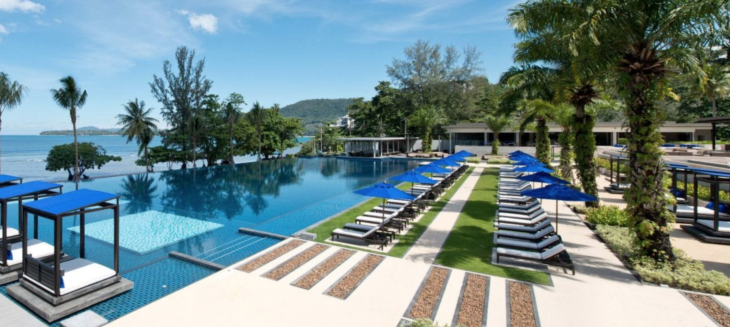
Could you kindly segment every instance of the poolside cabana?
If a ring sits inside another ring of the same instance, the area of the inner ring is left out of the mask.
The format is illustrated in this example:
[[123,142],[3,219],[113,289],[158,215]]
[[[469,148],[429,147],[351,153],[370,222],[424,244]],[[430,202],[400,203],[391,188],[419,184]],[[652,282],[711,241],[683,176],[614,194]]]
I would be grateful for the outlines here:
[[711,123],[711,129],[712,149],[717,151],[716,146],[716,140],[717,134],[716,130],[718,124],[722,125],[726,125],[730,124],[730,116],[725,116],[721,117],[715,117],[701,118],[697,120],[697,123]]
[[[605,187],[605,190],[610,193],[622,193],[629,189],[629,185],[625,183],[622,184],[622,174],[620,171],[621,166],[621,162],[626,162],[627,167],[629,158],[623,155],[619,154],[608,154],[609,158],[610,165],[609,175],[610,185]],[[614,161],[616,163],[615,180],[614,177]],[[629,174],[623,174],[623,177],[627,177]]]
[[[726,212],[727,204],[720,203],[720,189],[722,184],[730,184],[730,173],[716,170],[689,168],[693,171],[694,187],[693,215],[693,222],[692,226],[682,226],[682,228],[706,242],[715,243],[730,244],[730,215]],[[699,207],[698,188],[700,182],[707,183],[710,185],[711,194],[710,203],[707,207]]]
[[[21,230],[23,247],[23,255],[22,276],[19,284],[8,287],[8,294],[48,321],[54,321],[129,290],[133,287],[133,283],[119,276],[119,195],[86,189],[75,191],[36,201],[23,205],[22,210],[23,214]],[[114,220],[113,269],[86,259],[85,228],[85,219],[87,214],[102,211],[112,211]],[[53,222],[54,238],[54,252],[52,257],[47,259],[37,259],[30,255],[27,225],[29,213]],[[79,258],[74,258],[62,252],[62,223],[64,218],[78,216],[80,225],[79,242]]]
[[[18,227],[22,226],[22,215],[21,210],[23,200],[36,200],[43,198],[60,194],[62,190],[63,185],[37,181],[11,186],[0,189],[0,210],[2,231],[0,235],[2,239],[0,243],[3,249],[8,249],[5,251],[0,251],[0,285],[15,281],[19,276],[15,271],[22,268],[22,251],[21,232],[8,226],[8,205],[10,202],[17,201],[19,206],[18,219]],[[35,216],[34,233],[33,238],[28,241],[30,250],[28,252],[35,258],[43,258],[53,254],[53,246],[39,240],[38,241],[37,216]]]
[[[686,203],[687,201],[687,193],[686,191],[688,183],[688,175],[694,171],[691,168],[685,165],[676,164],[670,163],[666,164],[670,171],[672,178],[671,193],[675,200],[675,203],[673,207],[673,211],[676,212],[677,210],[677,204]],[[679,189],[677,185],[677,175],[682,172],[684,184],[684,189]]]
[[407,142],[405,137],[349,137],[347,138],[339,138],[340,141],[344,142],[344,147],[347,157],[364,157],[379,158],[385,156],[407,152]]
[[22,182],[23,178],[9,175],[0,174],[0,188],[15,185],[22,184]]

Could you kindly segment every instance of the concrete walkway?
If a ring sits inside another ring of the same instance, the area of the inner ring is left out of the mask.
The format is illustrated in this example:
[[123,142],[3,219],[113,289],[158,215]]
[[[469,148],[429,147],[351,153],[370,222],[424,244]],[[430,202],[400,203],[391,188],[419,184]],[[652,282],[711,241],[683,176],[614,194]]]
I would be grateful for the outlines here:
[[0,326],[27,327],[41,327],[46,326],[34,316],[3,295],[0,295]]
[[415,262],[430,264],[434,262],[449,234],[456,222],[471,193],[483,171],[483,168],[477,167],[471,173],[449,201],[431,223],[422,235],[405,255],[404,259]]

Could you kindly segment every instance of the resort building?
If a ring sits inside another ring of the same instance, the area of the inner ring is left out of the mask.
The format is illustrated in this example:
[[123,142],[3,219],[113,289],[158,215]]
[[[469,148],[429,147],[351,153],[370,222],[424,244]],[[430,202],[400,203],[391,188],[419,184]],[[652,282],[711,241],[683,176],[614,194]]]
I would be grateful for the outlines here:
[[350,129],[354,127],[354,119],[349,116],[350,115],[345,115],[345,116],[338,118],[335,122],[335,123],[328,125],[331,127],[335,127],[347,129]]
[[[449,136],[450,152],[454,151],[457,146],[468,146],[472,149],[477,150],[470,147],[490,146],[494,140],[494,135],[487,127],[485,123],[463,123],[448,126],[444,126]],[[708,123],[686,123],[666,122],[660,127],[665,142],[681,142],[708,141],[712,139],[712,125]],[[627,129],[623,126],[623,122],[597,122],[593,129],[597,146],[611,146],[618,143],[618,139],[626,137]],[[520,132],[518,128],[512,128],[499,133],[499,140],[501,145],[510,146],[535,146],[535,133],[531,131]],[[557,144],[558,136],[562,131],[561,127],[555,124],[548,124],[549,131],[552,144]]]
[[354,157],[369,157],[376,158],[393,154],[405,152],[411,145],[408,138],[403,137],[351,137],[347,138],[339,138],[340,141],[344,142],[344,148],[347,156]]

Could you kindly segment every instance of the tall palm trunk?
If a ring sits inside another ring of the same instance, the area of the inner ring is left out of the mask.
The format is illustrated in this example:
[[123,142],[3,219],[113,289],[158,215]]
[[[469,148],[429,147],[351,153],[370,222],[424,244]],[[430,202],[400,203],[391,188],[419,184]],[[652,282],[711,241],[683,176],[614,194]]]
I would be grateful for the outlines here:
[[562,178],[568,181],[572,184],[573,182],[573,176],[571,162],[572,157],[571,144],[573,141],[573,136],[571,130],[564,130],[559,136],[559,143],[561,147],[560,158],[560,165],[559,170]]
[[76,121],[77,119],[76,114],[76,110],[77,109],[73,108],[70,110],[71,114],[71,118],[72,122],[74,139],[75,155],[74,177],[74,181],[77,182],[79,181],[79,153],[78,149],[77,134]]
[[716,97],[712,96],[712,116],[715,117],[717,116],[717,108]]
[[233,152],[233,124],[229,122],[229,165],[234,165]]
[[546,124],[546,119],[542,118],[537,118],[536,139],[536,158],[544,164],[549,165],[551,160],[550,161],[549,140],[549,132],[548,128]]
[[[596,171],[596,167],[594,159],[596,148],[595,136],[593,133],[593,129],[595,122],[594,118],[586,113],[585,108],[597,95],[592,85],[586,84],[576,90],[571,98],[571,103],[574,107],[576,112],[574,119],[573,132],[574,130],[574,147],[575,160],[581,185],[585,193],[592,195],[598,198],[598,192]],[[585,202],[586,207],[597,207],[599,202]]]
[[150,172],[151,171],[149,161],[148,147],[145,143],[144,148],[144,152],[146,168],[146,172]]
[[193,168],[196,168],[197,153],[196,149],[197,149],[197,141],[195,136],[192,138],[193,146],[192,150],[193,154]]
[[655,51],[647,46],[647,42],[641,42],[634,45],[631,51],[625,55],[619,67],[627,79],[623,84],[626,88],[628,113],[627,117],[630,130],[628,134],[629,147],[630,188],[625,197],[633,231],[637,234],[638,244],[644,254],[652,257],[656,260],[674,259],[669,233],[671,229],[668,225],[673,219],[666,208],[665,191],[662,181],[665,171],[659,146],[663,140],[659,129],[664,114],[656,105],[658,90],[658,81],[662,79],[666,70],[665,63],[657,58]]
[[491,151],[491,155],[498,155],[498,154],[500,143],[499,138],[498,140],[499,133],[493,133],[493,137],[494,139],[492,143]]

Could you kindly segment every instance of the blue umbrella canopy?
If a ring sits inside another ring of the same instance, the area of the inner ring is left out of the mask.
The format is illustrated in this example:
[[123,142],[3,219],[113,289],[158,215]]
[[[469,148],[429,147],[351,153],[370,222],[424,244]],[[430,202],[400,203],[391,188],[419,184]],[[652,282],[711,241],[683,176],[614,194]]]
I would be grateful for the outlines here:
[[464,162],[467,160],[464,157],[455,155],[451,155],[451,156],[445,158],[445,159],[452,160],[456,162]]
[[546,165],[538,161],[527,161],[517,160],[517,161],[512,164],[514,165],[525,166],[532,165],[536,165],[544,167],[546,167]]
[[433,162],[431,163],[438,166],[455,167],[459,167],[460,165],[456,162],[449,158],[442,158],[442,159]]
[[517,179],[527,181],[533,182],[537,182],[551,184],[570,184],[569,182],[559,178],[553,176],[547,173],[543,172],[538,172],[533,174],[522,176],[517,177]]
[[593,196],[576,190],[563,184],[551,184],[543,188],[521,191],[522,196],[528,196],[536,198],[556,200],[556,234],[558,230],[558,200],[569,201],[577,201],[590,202],[597,201],[597,198]]
[[435,173],[440,174],[447,173],[451,172],[448,169],[442,168],[437,165],[435,165],[431,163],[427,165],[420,166],[414,169],[414,171],[422,173]]
[[515,155],[524,155],[532,157],[532,156],[522,151],[519,150],[509,153],[510,156]]
[[476,154],[463,150],[462,150],[458,152],[453,155],[458,155],[464,157],[476,156],[474,155]]
[[403,200],[414,200],[415,197],[407,193],[396,188],[394,185],[383,182],[381,182],[370,187],[354,191],[354,193],[366,196],[375,197],[386,199]]
[[525,165],[525,166],[514,169],[515,172],[539,172],[552,173],[555,171],[551,169],[538,164],[531,164],[529,165]]
[[389,179],[394,181],[405,182],[417,183],[422,184],[435,184],[438,182],[422,175],[418,172],[414,171],[408,171],[400,175],[395,176]]

